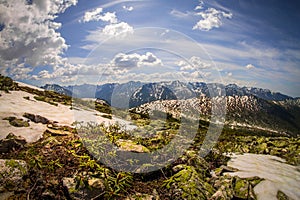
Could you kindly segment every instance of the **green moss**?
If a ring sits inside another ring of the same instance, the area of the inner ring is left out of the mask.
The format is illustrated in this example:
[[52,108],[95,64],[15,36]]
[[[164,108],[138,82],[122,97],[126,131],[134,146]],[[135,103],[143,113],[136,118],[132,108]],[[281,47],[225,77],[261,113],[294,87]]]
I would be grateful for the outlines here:
[[17,127],[28,127],[30,126],[28,122],[23,120],[24,119],[19,119],[15,117],[7,117],[2,120],[8,120],[10,124],[11,125]]
[[169,192],[172,194],[172,199],[208,199],[214,193],[214,189],[209,183],[205,182],[203,178],[197,171],[193,166],[184,166],[184,168],[164,182],[164,186],[168,189],[172,191]]
[[2,90],[6,92],[9,92],[11,90],[16,90],[18,86],[17,83],[14,82],[11,78],[3,76],[0,73],[0,90]]
[[17,127],[29,127],[29,123],[28,122],[23,120],[24,119],[16,119],[12,121],[10,121],[10,123],[11,125]]
[[44,96],[34,96],[34,99],[38,101],[45,101],[46,97]]
[[279,190],[280,191],[278,191],[276,196],[278,200],[293,200],[286,195],[286,194]]
[[10,172],[11,171],[14,171],[15,169],[19,170],[22,174],[25,174],[27,170],[26,168],[17,161],[12,159],[8,159],[10,160],[6,160],[5,165],[11,168]]
[[250,182],[246,179],[242,179],[238,177],[234,177],[233,182],[233,184],[234,196],[241,199],[256,199],[253,189],[253,187]]
[[108,114],[112,114],[112,111],[109,105],[105,105],[101,104],[95,102],[95,110],[96,110],[100,112]]
[[35,99],[38,101],[43,101],[50,104],[51,105],[58,106],[58,103],[54,102],[55,100],[54,98],[54,100],[45,96],[34,96],[34,100]]
[[106,114],[108,115],[104,114],[100,116],[108,119],[112,119],[112,115],[110,115]]
[[30,97],[28,96],[26,96],[22,98],[25,98],[23,99],[30,100]]

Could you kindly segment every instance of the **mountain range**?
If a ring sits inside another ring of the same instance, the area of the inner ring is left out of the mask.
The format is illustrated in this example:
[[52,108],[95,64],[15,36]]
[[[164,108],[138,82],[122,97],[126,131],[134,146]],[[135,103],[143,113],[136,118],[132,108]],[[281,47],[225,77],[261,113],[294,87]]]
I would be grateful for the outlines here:
[[[220,84],[208,84],[201,82],[185,83],[180,81],[176,81],[152,83],[146,83],[130,81],[126,83],[109,83],[101,85],[91,85],[87,84],[70,86],[46,85],[43,88],[47,90],[53,90],[62,94],[71,94],[75,97],[86,98],[96,98],[104,100],[113,107],[125,109],[130,109],[135,112],[144,114],[156,110],[171,113],[173,117],[180,117],[186,111],[194,110],[194,111],[207,119],[212,115],[212,100],[218,103],[214,106],[220,106],[218,102],[226,101],[226,124],[233,127],[241,127],[251,129],[260,129],[282,134],[295,135],[300,134],[300,99],[279,93],[272,92],[268,89],[240,87],[235,84],[224,85]],[[218,93],[223,90],[227,95],[215,97],[214,92]]]
[[[195,97],[203,96],[210,97],[212,92],[224,90],[227,96],[250,96],[252,95],[265,100],[277,101],[281,101],[294,98],[287,95],[276,92],[273,92],[268,89],[257,88],[253,87],[240,87],[234,84],[225,85],[221,84],[197,82],[189,82],[187,83],[179,81],[169,81],[154,83],[146,83],[131,81],[126,83],[108,83],[101,85],[84,84],[80,85],[62,86],[55,84],[47,84],[41,88],[55,91],[59,93],[80,98],[99,98],[105,100],[110,104],[118,98],[127,98],[135,99],[133,105],[136,106],[145,103],[145,99],[150,100],[147,102],[164,99],[189,99]],[[136,101],[139,99],[137,95],[141,95],[140,98],[140,102]],[[151,98],[145,94],[151,95]],[[221,95],[225,97],[225,94]]]

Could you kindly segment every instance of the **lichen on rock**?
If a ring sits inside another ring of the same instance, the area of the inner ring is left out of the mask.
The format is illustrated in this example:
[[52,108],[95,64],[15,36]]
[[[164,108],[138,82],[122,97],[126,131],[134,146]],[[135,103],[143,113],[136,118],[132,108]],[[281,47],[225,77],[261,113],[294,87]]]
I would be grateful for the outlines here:
[[116,143],[121,149],[125,151],[129,151],[141,153],[146,153],[150,152],[145,146],[137,144],[130,140],[127,140],[119,139]]
[[207,182],[203,179],[202,175],[198,173],[195,167],[191,166],[185,165],[183,169],[178,172],[167,180],[165,182],[165,187],[170,190],[172,200],[173,199],[208,199],[214,192],[214,188]]
[[17,127],[28,127],[30,126],[28,122],[22,119],[11,116],[12,117],[6,117],[2,119],[4,120],[8,120],[10,124],[11,125]]
[[[2,188],[1,191],[4,187],[6,191],[12,191],[17,188],[18,188],[18,185],[21,181],[24,175],[25,175],[28,173],[27,166],[26,162],[22,160],[6,159],[0,159],[0,184]],[[1,197],[1,193],[0,195]]]

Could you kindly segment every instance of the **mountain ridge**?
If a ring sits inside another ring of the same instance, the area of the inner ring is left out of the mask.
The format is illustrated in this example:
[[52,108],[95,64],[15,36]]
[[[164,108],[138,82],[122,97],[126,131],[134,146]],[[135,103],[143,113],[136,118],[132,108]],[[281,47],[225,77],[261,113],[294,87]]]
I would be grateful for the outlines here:
[[154,84],[161,85],[165,87],[170,89],[176,95],[177,99],[187,99],[192,98],[198,96],[210,96],[210,89],[216,86],[220,88],[225,90],[227,96],[248,96],[252,95],[256,96],[265,100],[277,101],[281,101],[289,99],[299,99],[300,97],[293,97],[283,94],[279,92],[274,92],[268,89],[259,88],[255,87],[241,87],[235,84],[230,84],[226,85],[213,83],[195,82],[189,82],[187,83],[176,80],[177,81],[167,81],[148,83],[143,83],[139,81],[130,81],[126,83],[107,83],[100,85],[87,84],[77,85],[62,86],[55,84],[47,84],[41,87],[42,88],[48,90],[52,90],[62,94],[70,94],[80,98],[101,98],[109,101],[113,94],[116,87],[118,87],[118,92],[120,92],[120,88],[133,88],[137,89],[143,85],[147,85],[151,87]]

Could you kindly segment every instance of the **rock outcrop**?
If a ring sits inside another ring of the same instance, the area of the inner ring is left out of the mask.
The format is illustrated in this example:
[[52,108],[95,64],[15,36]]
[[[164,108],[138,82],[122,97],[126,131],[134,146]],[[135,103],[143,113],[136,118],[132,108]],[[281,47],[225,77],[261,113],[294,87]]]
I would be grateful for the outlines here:
[[23,137],[17,136],[11,133],[9,133],[4,139],[0,140],[0,153],[6,153],[23,148],[26,143],[26,141]]

